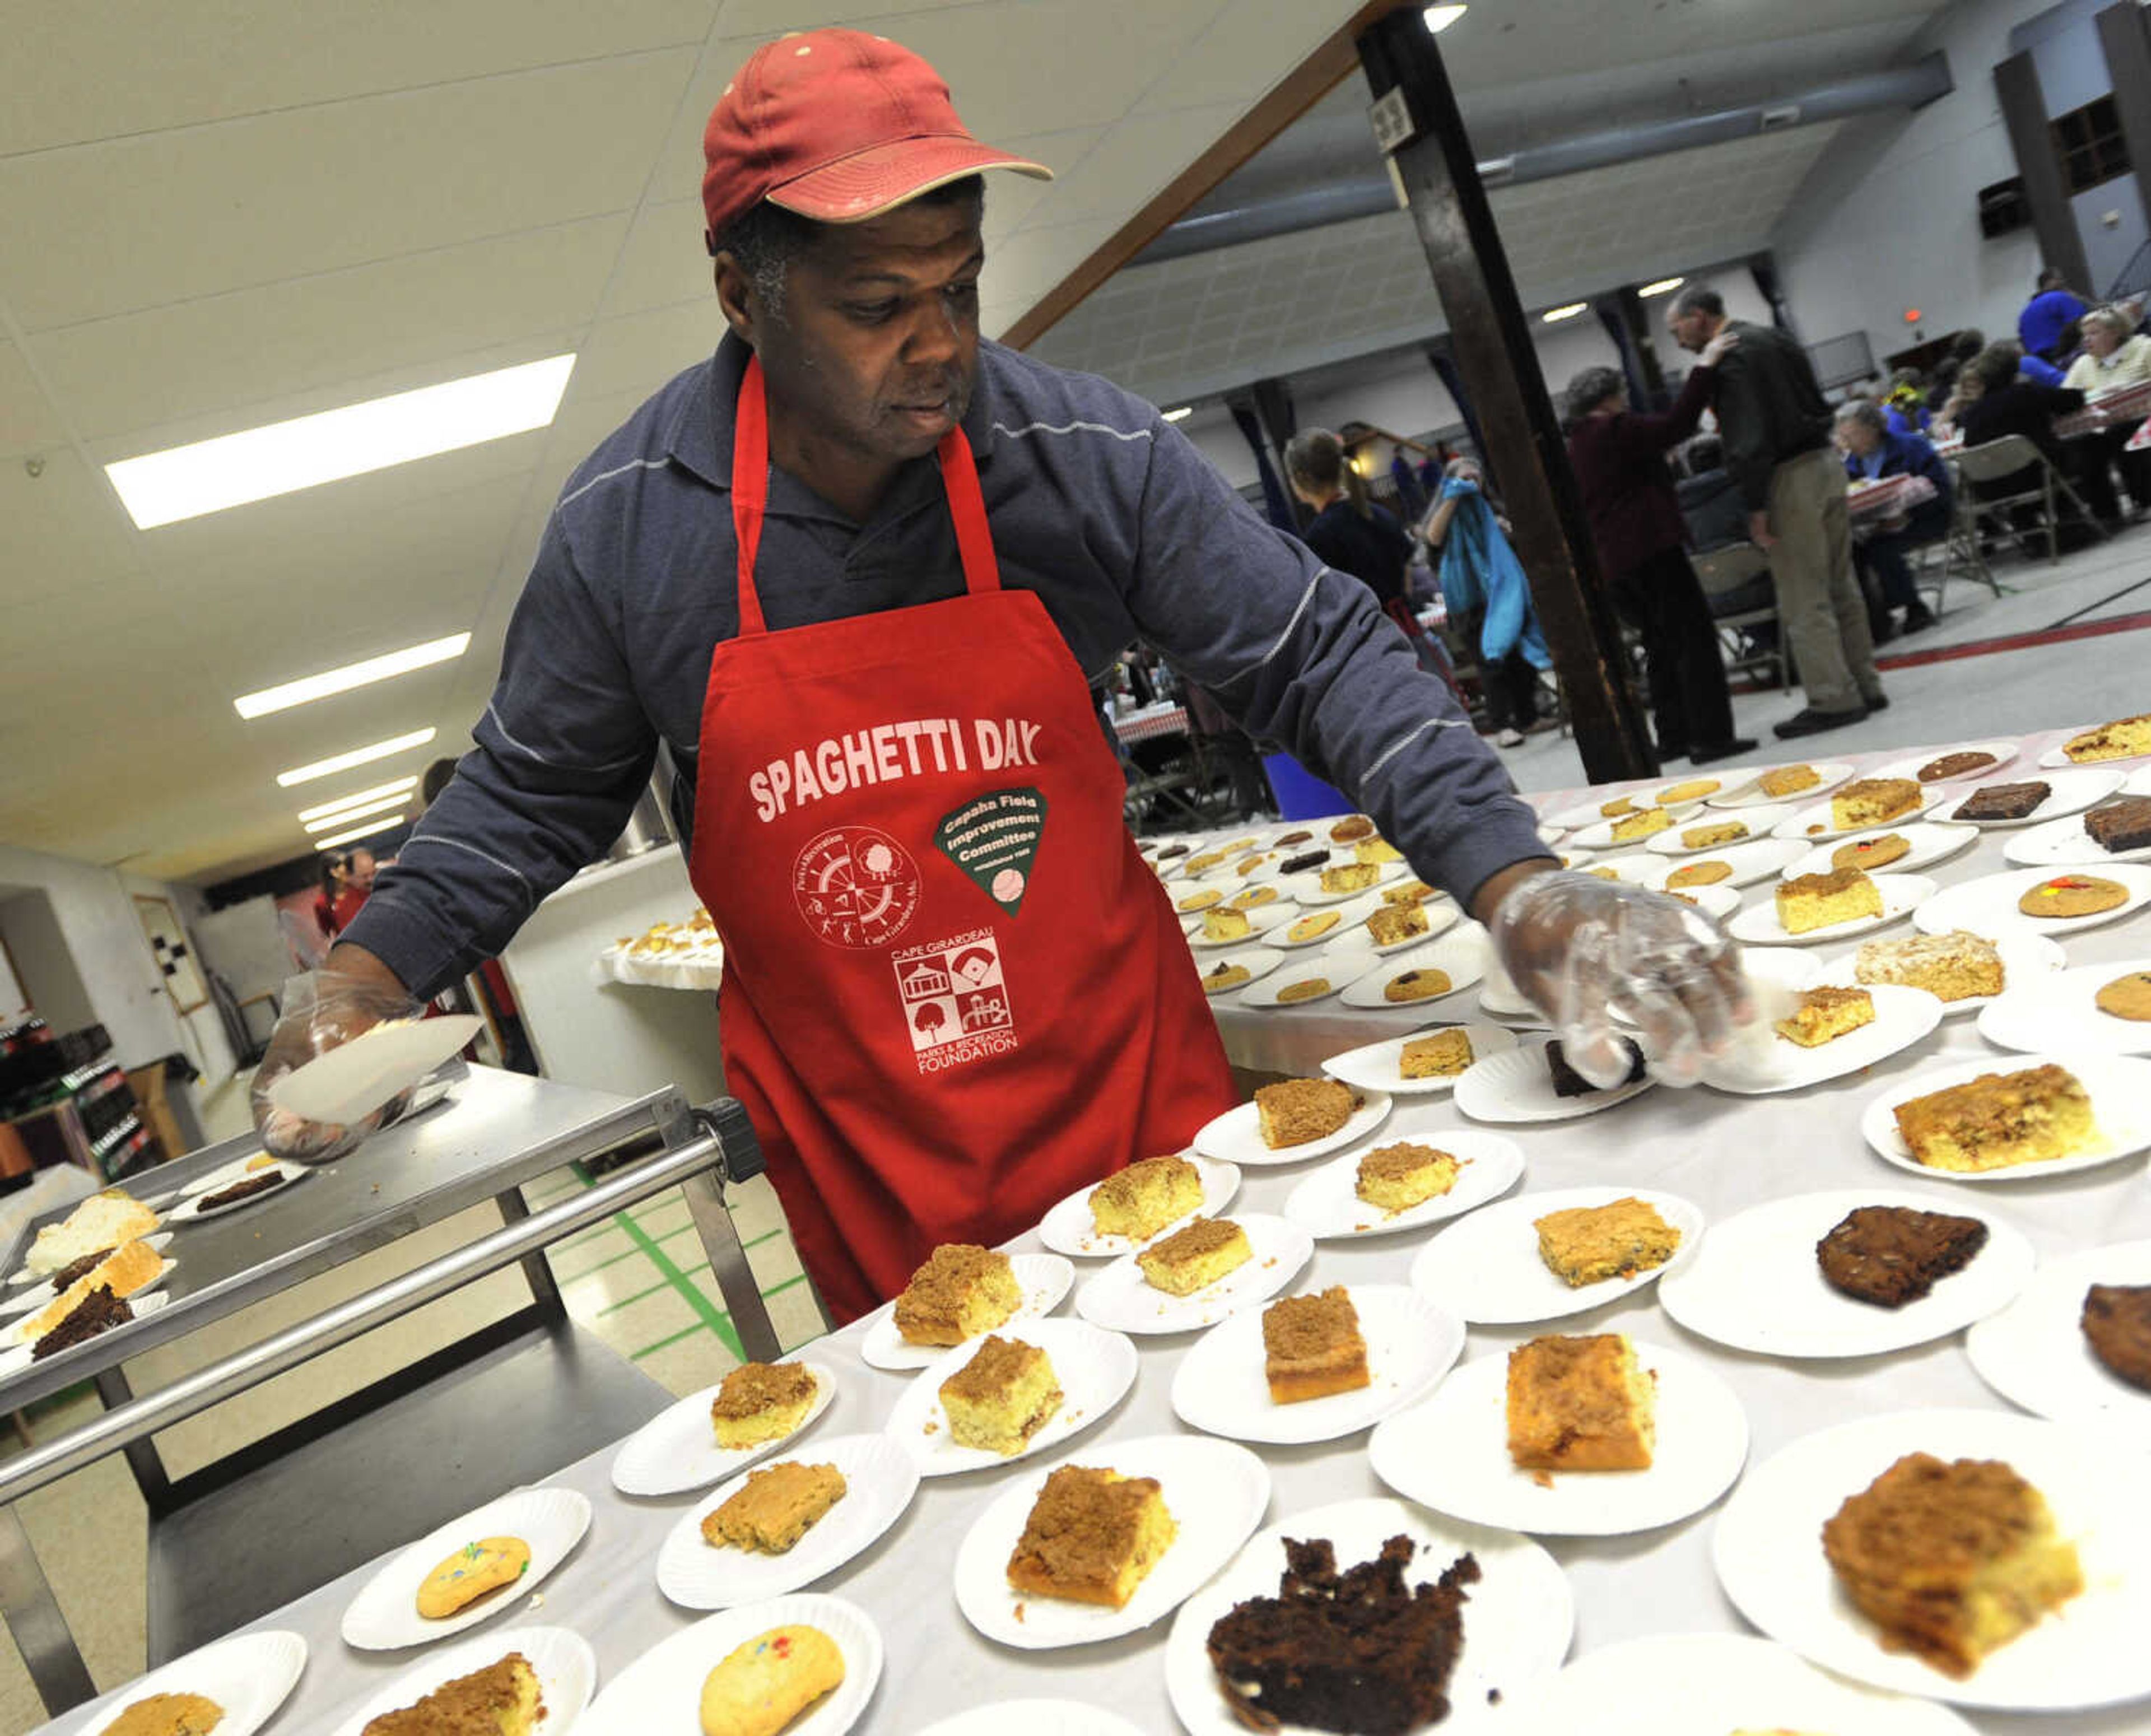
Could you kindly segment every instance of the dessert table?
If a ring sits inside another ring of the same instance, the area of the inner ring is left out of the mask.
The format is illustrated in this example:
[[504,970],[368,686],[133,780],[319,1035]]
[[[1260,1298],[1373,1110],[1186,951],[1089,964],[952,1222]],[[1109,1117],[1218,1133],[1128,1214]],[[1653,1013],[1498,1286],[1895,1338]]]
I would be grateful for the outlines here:
[[[1657,1086],[1602,1112],[1562,1122],[1494,1128],[1522,1146],[1526,1195],[1597,1184],[1663,1191],[1693,1203],[1709,1223],[1763,1202],[1830,1187],[1916,1192],[1937,1209],[1992,1208],[2023,1234],[2043,1260],[2151,1233],[2142,1156],[2070,1174],[1970,1188],[1892,1171],[1867,1148],[1858,1129],[1862,1108],[1884,1087],[1951,1060],[2008,1060],[1961,1015],[1873,1069],[1782,1096],[1750,1097]],[[858,1729],[909,1733],[959,1713],[1013,1700],[1064,1699],[1113,1713],[1142,1731],[1175,1731],[1163,1662],[1170,1617],[1126,1638],[1063,1650],[1020,1650],[986,1640],[965,1622],[953,1592],[952,1563],[973,1521],[1028,1464],[929,1480],[880,1541],[811,1587],[858,1605],[880,1628],[888,1662]],[[1666,1314],[1652,1285],[1553,1326],[1470,1327],[1460,1367],[1505,1354],[1541,1329],[1627,1333],[1707,1366],[1736,1394],[1749,1432],[1747,1471],[1811,1432],[1883,1411],[1945,1407],[2011,1414],[1967,1359],[1963,1333],[1887,1355],[1819,1363],[1737,1353],[1685,1332]],[[632,1499],[611,1488],[608,1448],[547,1480],[587,1496],[595,1512],[587,1534],[557,1573],[478,1632],[532,1623],[570,1627],[595,1647],[600,1691],[640,1655],[696,1619],[660,1593],[655,1568],[662,1540],[701,1496]],[[1541,1538],[1565,1573],[1577,1609],[1571,1661],[1637,1637],[1749,1632],[1719,1585],[1709,1554],[1725,1497],[1690,1517],[1634,1536]],[[1329,1002],[1268,1012],[1222,996],[1214,1006],[1230,1055],[1243,1065],[1310,1072],[1326,1054],[1430,1023],[1485,1018],[1472,991],[1394,1012],[1358,1013]],[[359,1652],[337,1637],[342,1612],[374,1569],[342,1577],[255,1625],[303,1634],[311,1658],[290,1700],[268,1728],[274,1733],[327,1730],[418,1653]],[[1384,1493],[1362,1432],[1326,1443],[1256,1448],[1272,1483],[1264,1526],[1327,1503]],[[864,1321],[822,1339],[802,1354],[835,1373],[838,1394],[827,1415],[789,1450],[812,1462],[817,1441],[884,1428],[914,1377],[867,1365]],[[1168,1395],[1176,1369],[1200,1335],[1136,1338],[1138,1372],[1131,1394],[1099,1422],[1046,1455],[1046,1462],[1095,1463],[1101,1445],[1194,1432],[1176,1419]],[[1404,1282],[1415,1258],[1449,1229],[1320,1241],[1291,1289]],[[2115,1736],[2146,1728],[2151,1700],[2098,1710],[2033,1714],[1970,1711],[1967,1722],[1993,1736]],[[2151,916],[2141,914],[2067,939],[2070,965],[2151,955]],[[1247,1168],[1232,1212],[1277,1212],[1313,1164]],[[1946,887],[2000,869],[2006,832],[1993,832],[1926,873]],[[1470,1126],[1447,1095],[1407,1101],[1412,1135],[1440,1145],[1443,1131]],[[1537,1731],[1520,1709],[1460,1704],[1442,1730]],[[48,1727],[68,1733],[100,1730],[119,1701],[105,1701]],[[1545,815],[1632,787],[1607,787],[1534,798]],[[2057,732],[2032,737],[2007,776],[2024,777]],[[1077,1287],[1096,1282],[1103,1263],[1077,1260]],[[1022,1253],[1041,1248],[1035,1230],[1010,1245]],[[1864,768],[1912,751],[1858,755]],[[1769,896],[1768,879],[1744,889],[1746,902]],[[1011,1728],[1079,1729],[1030,1718]],[[1463,1644],[1472,1645],[1472,1607],[1465,1606]]]
[[1855,482],[1848,492],[1848,514],[1855,523],[1872,519],[1890,519],[1905,514],[1936,496],[1935,486],[1927,478],[1911,474],[1900,475]]
[[1185,707],[1171,701],[1163,701],[1114,716],[1113,724],[1116,735],[1124,744],[1162,739],[1188,732],[1188,719]]

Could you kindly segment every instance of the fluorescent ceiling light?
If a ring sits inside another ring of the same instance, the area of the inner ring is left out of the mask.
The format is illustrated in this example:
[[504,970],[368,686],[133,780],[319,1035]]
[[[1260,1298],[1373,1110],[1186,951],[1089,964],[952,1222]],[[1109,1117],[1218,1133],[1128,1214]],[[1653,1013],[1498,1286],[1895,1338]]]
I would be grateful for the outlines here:
[[1667,293],[1681,286],[1686,281],[1683,276],[1673,276],[1659,280],[1642,286],[1637,292],[1640,297],[1652,297]]
[[372,822],[316,842],[314,846],[317,853],[391,830],[402,824],[407,816],[401,812],[387,819]]
[[428,743],[434,738],[436,729],[428,727],[276,774],[278,785],[287,787],[326,777]]
[[1435,4],[1425,7],[1423,16],[1430,33],[1438,34],[1457,22],[1469,9],[1468,5],[1460,3]]
[[1162,412],[1162,419],[1169,423],[1174,423],[1185,419],[1192,414],[1193,406],[1187,405]]
[[297,817],[301,823],[347,812],[360,805],[409,791],[418,784],[418,776],[413,775],[372,787],[301,812]]
[[406,806],[410,799],[410,792],[407,790],[377,801],[343,808],[328,815],[304,823],[304,829],[311,833],[321,833],[346,826],[358,819]]
[[1586,311],[1588,304],[1584,302],[1574,302],[1547,310],[1541,316],[1542,321],[1550,324],[1561,321],[1576,316]]
[[472,635],[463,632],[238,697],[234,706],[242,718],[251,719],[458,657],[466,650]]
[[109,464],[106,471],[137,527],[145,529],[541,428],[551,423],[576,357],[567,354],[291,419]]

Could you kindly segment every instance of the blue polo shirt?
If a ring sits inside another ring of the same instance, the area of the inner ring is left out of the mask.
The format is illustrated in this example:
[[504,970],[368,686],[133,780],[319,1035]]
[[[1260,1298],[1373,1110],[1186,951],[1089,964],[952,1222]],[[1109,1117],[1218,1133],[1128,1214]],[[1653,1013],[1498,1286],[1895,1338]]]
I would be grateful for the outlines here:
[[[1258,739],[1278,742],[1359,802],[1424,878],[1466,900],[1496,870],[1546,853],[1504,768],[1361,583],[1327,569],[1304,545],[1265,524],[1155,407],[1096,377],[1061,371],[987,342],[965,419],[1005,585],[1034,591],[1093,682],[1130,644],[1146,641]],[[502,949],[542,899],[611,844],[663,750],[691,792],[711,650],[736,632],[736,548],[730,502],[733,408],[748,352],[728,335],[713,357],[680,374],[640,408],[571,475],[552,512],[507,635],[500,679],[458,772],[343,937],[376,954],[417,992],[429,993]],[[964,582],[937,465],[929,458],[906,465],[865,522],[856,523],[774,467],[756,578],[772,630],[903,608],[960,594]]]
[[2055,349],[2069,324],[2081,318],[2086,309],[2084,301],[2067,289],[2055,289],[2036,294],[2019,313],[2019,339],[2029,356],[2047,357]]

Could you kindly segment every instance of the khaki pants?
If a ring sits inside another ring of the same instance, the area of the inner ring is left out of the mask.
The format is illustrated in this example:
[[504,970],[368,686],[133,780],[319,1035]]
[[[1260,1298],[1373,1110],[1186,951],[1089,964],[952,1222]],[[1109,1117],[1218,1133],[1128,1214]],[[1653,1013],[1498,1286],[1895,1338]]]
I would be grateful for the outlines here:
[[1810,708],[1830,713],[1857,710],[1880,695],[1865,604],[1853,569],[1845,470],[1835,455],[1825,448],[1786,460],[1773,473],[1769,504],[1769,527],[1778,543],[1770,555],[1779,615]]

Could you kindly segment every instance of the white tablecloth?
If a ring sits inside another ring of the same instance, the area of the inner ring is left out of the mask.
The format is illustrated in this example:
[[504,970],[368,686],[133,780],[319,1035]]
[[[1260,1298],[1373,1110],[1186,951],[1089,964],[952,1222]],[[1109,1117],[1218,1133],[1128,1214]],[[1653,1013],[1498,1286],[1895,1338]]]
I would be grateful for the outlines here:
[[[1910,1179],[1870,1155],[1856,1129],[1860,1108],[1884,1084],[1940,1061],[1994,1054],[1961,1016],[1875,1071],[1789,1096],[1755,1099],[1657,1088],[1602,1116],[1512,1131],[1526,1152],[1526,1192],[1603,1182],[1658,1187],[1688,1197],[1713,1220],[1774,1197],[1839,1186],[1901,1188]],[[1162,1672],[1165,1622],[1147,1633],[1081,1650],[1019,1653],[984,1640],[965,1624],[952,1597],[949,1563],[965,1531],[1004,1485],[1002,1474],[929,1480],[890,1534],[815,1587],[857,1602],[873,1615],[888,1644],[888,1669],[860,1729],[906,1733],[955,1711],[1016,1697],[1061,1696],[1116,1710],[1146,1731],[1174,1731]],[[2008,1410],[1972,1371],[1960,1336],[1870,1361],[1805,1364],[1727,1353],[1682,1333],[1645,1292],[1567,1324],[1569,1330],[1618,1330],[1678,1346],[1712,1367],[1739,1394],[1751,1427],[1751,1465],[1807,1433],[1887,1409],[1948,1406]],[[606,1480],[609,1451],[579,1463],[553,1480],[587,1492],[597,1506],[590,1532],[565,1566],[495,1627],[528,1621],[570,1625],[594,1643],[604,1685],[642,1652],[695,1619],[663,1599],[653,1568],[662,1537],[696,1497],[644,1501],[615,1496]],[[1710,1569],[1717,1508],[1645,1535],[1603,1540],[1548,1539],[1577,1597],[1576,1656],[1629,1637],[1675,1632],[1745,1632]],[[2141,1158],[2062,1177],[1981,1188],[1979,1203],[2006,1212],[2046,1257],[2151,1233],[2151,1199]],[[271,1734],[321,1731],[411,1658],[351,1652],[336,1637],[342,1611],[372,1570],[361,1570],[257,1625],[297,1628],[313,1643],[312,1661]],[[1364,1435],[1323,1445],[1261,1450],[1274,1482],[1267,1523],[1334,1501],[1384,1492],[1368,1466]],[[822,1436],[882,1427],[909,1378],[864,1367],[856,1326],[817,1345],[812,1354],[837,1370],[841,1394],[816,1430]],[[1167,1389],[1190,1338],[1137,1339],[1141,1370],[1131,1397],[1100,1427],[1065,1450],[1078,1464],[1098,1440],[1185,1431],[1171,1414]],[[1426,1236],[1408,1234],[1352,1246],[1322,1243],[1300,1285],[1400,1281]],[[2049,1717],[1972,1713],[1977,1728],[2014,1736],[2117,1736],[2151,1728],[2149,1701],[2105,1712]],[[2073,964],[2151,952],[2151,915],[2140,914],[2069,942]],[[1352,1033],[1337,1013],[1313,1009],[1260,1015],[1274,1030],[1325,1030],[1339,1048],[1398,1022],[1379,1013]],[[1248,1171],[1235,1209],[1275,1212],[1308,1166]],[[1931,873],[1949,884],[2000,868],[2002,833]],[[1465,1359],[1502,1354],[1531,1329],[1472,1329]],[[1971,1195],[1938,1181],[1916,1183],[1946,1207]],[[106,1707],[54,1724],[68,1732],[102,1728]],[[2009,776],[2036,776],[2030,761],[2059,736],[2039,736]],[[1417,1020],[1459,1015],[1469,996],[1420,1012]],[[1541,812],[1574,805],[1583,792],[1539,799]],[[1101,1268],[1081,1262],[1078,1283]]]

